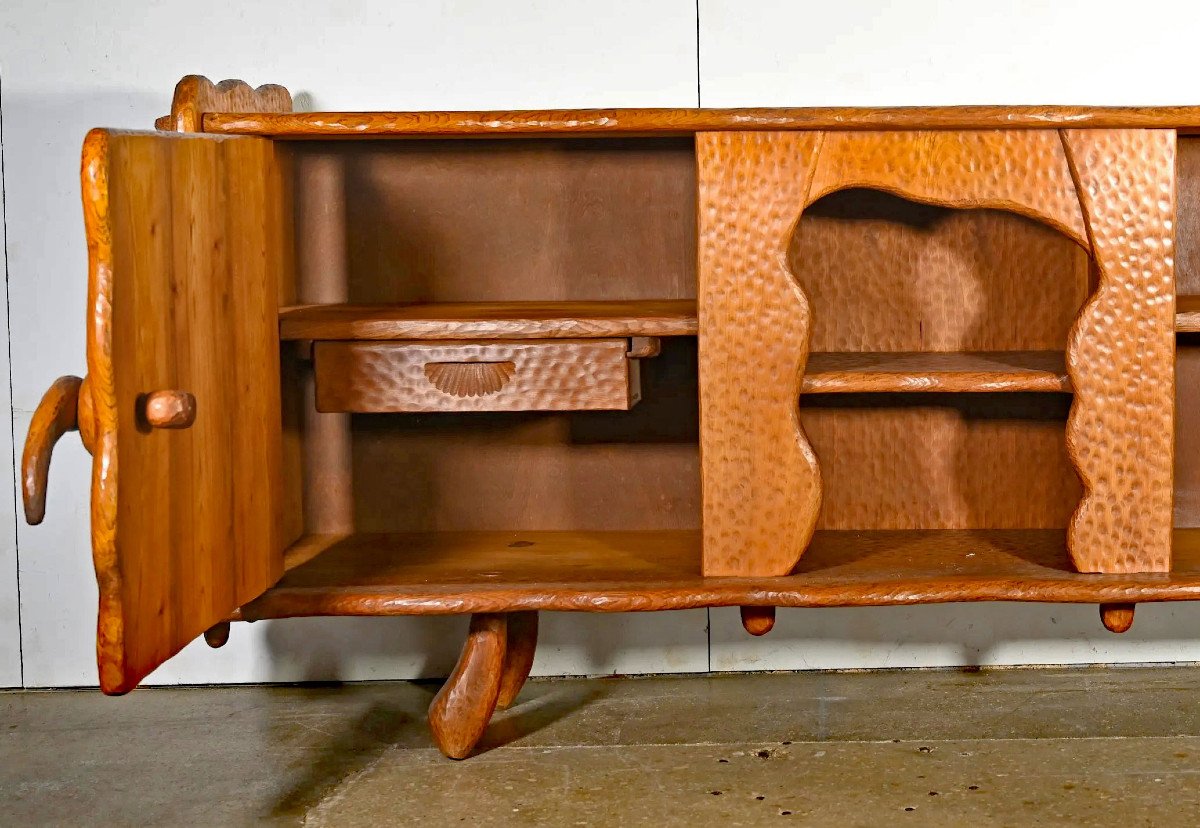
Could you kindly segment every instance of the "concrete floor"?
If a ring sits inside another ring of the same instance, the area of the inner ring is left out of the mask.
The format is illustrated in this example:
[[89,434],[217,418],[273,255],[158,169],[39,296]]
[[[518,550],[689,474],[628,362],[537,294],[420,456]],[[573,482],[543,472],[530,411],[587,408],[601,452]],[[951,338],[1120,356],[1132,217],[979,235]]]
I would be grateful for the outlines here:
[[434,686],[410,683],[295,688],[143,689],[116,700],[93,691],[0,693],[0,824],[7,825],[620,825],[905,825],[1200,825],[1200,667],[1160,668],[775,674],[669,678],[532,681],[513,710],[497,715],[481,753],[461,763],[443,759],[431,746],[423,716]]

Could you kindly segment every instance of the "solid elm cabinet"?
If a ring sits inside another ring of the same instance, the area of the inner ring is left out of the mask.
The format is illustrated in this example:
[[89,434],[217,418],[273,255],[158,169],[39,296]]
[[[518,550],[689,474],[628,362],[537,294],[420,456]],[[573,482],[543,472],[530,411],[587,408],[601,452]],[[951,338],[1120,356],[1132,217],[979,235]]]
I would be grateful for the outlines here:
[[469,755],[496,707],[512,703],[531,668],[540,610],[609,612],[739,605],[748,632],[769,632],[776,608],[995,600],[1096,603],[1109,630],[1127,630],[1137,602],[1200,599],[1200,429],[1196,429],[1200,311],[1200,108],[965,107],[896,109],[621,110],[464,113],[297,113],[282,87],[183,79],[158,132],[91,131],[83,144],[82,187],[88,247],[87,377],[58,379],[34,415],[21,468],[28,520],[42,520],[51,447],[76,427],[94,458],[91,521],[99,593],[98,656],[103,691],[124,693],[198,635],[222,645],[231,621],[321,615],[472,614],[470,633],[456,670],[429,709],[435,741],[450,757]]

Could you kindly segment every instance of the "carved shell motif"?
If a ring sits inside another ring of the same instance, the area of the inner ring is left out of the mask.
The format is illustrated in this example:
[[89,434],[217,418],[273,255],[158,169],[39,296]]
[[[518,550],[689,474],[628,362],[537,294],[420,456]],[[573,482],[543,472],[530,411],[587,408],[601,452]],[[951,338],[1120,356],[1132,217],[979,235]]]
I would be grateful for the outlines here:
[[444,393],[457,397],[478,397],[493,394],[502,389],[515,373],[515,364],[509,360],[501,362],[443,362],[426,364],[424,370],[426,377],[433,386]]

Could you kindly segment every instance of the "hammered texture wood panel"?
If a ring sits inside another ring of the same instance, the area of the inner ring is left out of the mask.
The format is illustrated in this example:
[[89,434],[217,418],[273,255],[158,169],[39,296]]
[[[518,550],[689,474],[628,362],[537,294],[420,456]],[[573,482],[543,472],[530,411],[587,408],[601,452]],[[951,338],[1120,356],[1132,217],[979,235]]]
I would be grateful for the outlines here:
[[952,207],[998,207],[1043,221],[1081,244],[1086,244],[1086,234],[1071,174],[1059,136],[1055,130],[1033,131],[994,130],[988,131],[875,132],[857,133],[833,132],[826,134],[809,193],[810,202],[834,190],[870,186],[920,201]]
[[628,339],[539,342],[463,342],[459,343],[319,342],[314,347],[317,410],[324,412],[380,413],[391,412],[609,410],[626,410],[640,398],[636,373],[627,357]]
[[1067,445],[1083,483],[1084,495],[1069,527],[1069,544],[1076,566],[1083,572],[1161,572],[1170,570],[1174,439],[1174,299],[1175,133],[1167,130],[1064,130],[1063,137],[1077,181],[1098,276],[1098,286],[1072,330],[1067,351],[1067,363],[1076,395],[1067,427]]
[[710,133],[696,136],[699,177],[699,369],[701,381],[701,464],[705,575],[782,575],[790,571],[806,547],[814,529],[822,500],[818,462],[800,426],[798,406],[801,379],[808,353],[810,319],[808,302],[789,268],[786,255],[792,232],[805,204],[821,135],[800,133]]
[[813,351],[939,351],[1064,350],[1068,333],[1088,293],[1088,251],[1049,226],[1007,211],[984,209],[952,209],[918,203],[880,191],[853,189],[833,193],[811,203],[799,222],[789,252],[789,264],[810,303]]

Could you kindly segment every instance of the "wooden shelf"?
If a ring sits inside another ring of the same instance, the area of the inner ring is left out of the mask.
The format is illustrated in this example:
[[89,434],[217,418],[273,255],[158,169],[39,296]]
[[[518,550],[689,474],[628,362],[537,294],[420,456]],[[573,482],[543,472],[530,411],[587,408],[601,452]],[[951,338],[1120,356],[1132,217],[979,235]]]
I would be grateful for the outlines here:
[[1200,295],[1179,295],[1176,300],[1176,332],[1200,332]]
[[700,537],[696,532],[491,532],[306,536],[288,552],[286,574],[279,584],[241,610],[243,619],[321,615],[390,615],[549,610],[608,612],[663,610],[735,605],[799,607],[892,605],[988,600],[1093,603],[1200,600],[1200,529],[1181,529],[1174,532],[1174,571],[1168,574],[1092,575],[1075,573],[1069,564],[1063,530],[819,531],[792,576],[752,578],[704,578],[700,576]]
[[[694,300],[659,300],[655,301],[447,303],[356,305],[348,304],[290,306],[280,310],[280,329],[283,340],[312,339],[529,339],[618,336],[695,336],[698,330],[696,304]],[[1177,298],[1176,330],[1180,332],[1200,332],[1200,296],[1183,295]]]
[[802,393],[955,392],[1068,392],[1072,389],[1064,365],[1064,353],[1053,351],[962,353],[896,352],[855,353],[849,352],[822,352],[810,354],[802,386]]
[[698,333],[695,300],[664,300],[660,301],[446,303],[357,305],[345,304],[292,306],[280,310],[280,337],[285,340],[435,340],[588,338],[638,336],[684,336]]

